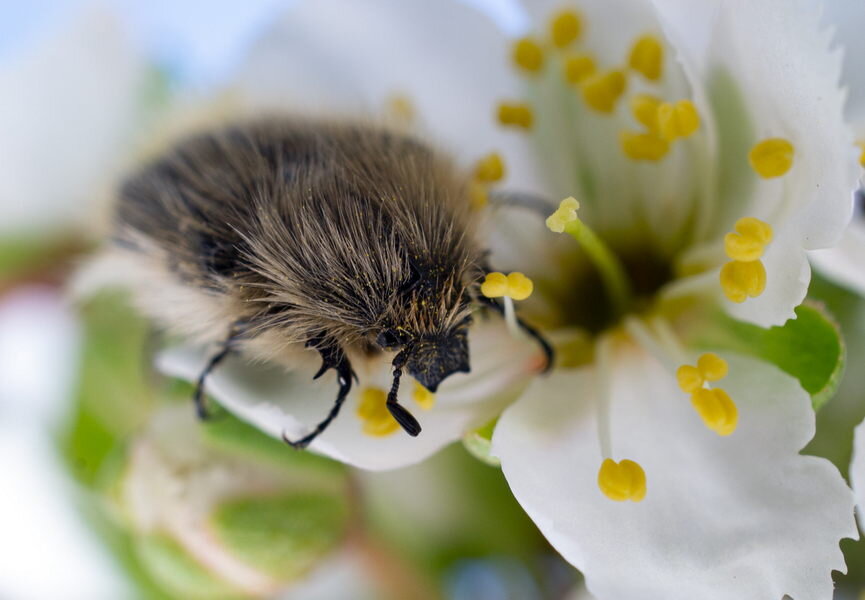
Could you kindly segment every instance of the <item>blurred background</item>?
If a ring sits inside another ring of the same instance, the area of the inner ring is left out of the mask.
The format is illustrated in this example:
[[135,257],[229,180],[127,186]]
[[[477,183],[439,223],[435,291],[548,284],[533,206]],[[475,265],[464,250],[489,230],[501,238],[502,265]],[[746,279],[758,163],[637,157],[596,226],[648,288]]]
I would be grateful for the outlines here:
[[[219,115],[232,100],[222,92],[250,47],[291,4],[290,0],[136,1],[0,0],[0,583],[0,600],[251,597],[225,585],[217,567],[204,568],[187,554],[195,533],[176,525],[191,538],[155,537],[148,526],[176,509],[170,496],[142,507],[141,493],[176,485],[176,476],[192,473],[210,486],[214,472],[266,477],[285,492],[278,504],[232,505],[218,514],[219,543],[259,567],[255,573],[233,573],[263,596],[303,599],[372,598],[534,599],[583,598],[578,574],[556,555],[514,501],[498,469],[482,464],[458,444],[420,466],[385,474],[362,474],[318,458],[285,453],[283,446],[227,418],[205,432],[188,420],[188,389],[155,378],[148,365],[149,336],[146,325],[117,297],[99,297],[81,306],[71,306],[64,288],[67,275],[95,244],[100,203],[107,201],[115,177],[160,137],[212,112]],[[819,414],[818,436],[808,451],[830,458],[846,474],[853,426],[865,417],[862,369],[850,369],[839,397]],[[865,332],[865,313],[857,297],[818,280],[811,295],[826,302],[847,330]],[[844,542],[851,574],[840,578],[839,598],[857,598],[865,575],[863,543]],[[506,31],[519,31],[524,21],[514,2],[503,0],[465,0],[494,17]],[[849,342],[849,365],[865,359],[865,335]],[[183,106],[207,107],[192,117]],[[174,411],[173,398],[181,398],[182,416]]]

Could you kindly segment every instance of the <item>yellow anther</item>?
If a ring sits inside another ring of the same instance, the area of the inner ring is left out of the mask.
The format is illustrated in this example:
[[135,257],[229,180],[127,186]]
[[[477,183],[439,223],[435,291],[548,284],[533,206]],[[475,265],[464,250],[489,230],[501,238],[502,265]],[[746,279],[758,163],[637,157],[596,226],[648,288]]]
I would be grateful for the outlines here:
[[385,109],[388,117],[398,123],[405,125],[409,125],[415,120],[416,112],[414,105],[411,99],[406,94],[395,93],[388,97],[386,101],[386,105]]
[[862,167],[865,167],[865,140],[856,142],[856,144],[861,151],[859,158],[859,162]]
[[795,151],[793,146],[788,140],[781,138],[770,138],[757,143],[751,150],[748,158],[753,169],[763,178],[772,178],[781,176],[789,171],[793,163]]
[[611,113],[615,108],[617,102],[626,89],[626,79],[624,73],[618,69],[601,73],[595,74],[587,78],[582,84],[582,92],[585,102],[592,108],[603,113]]
[[746,217],[738,220],[735,225],[735,232],[727,233],[724,239],[725,252],[730,259],[745,262],[756,261],[762,257],[765,247],[771,240],[774,234],[770,225],[758,219],[751,217]]
[[728,372],[728,365],[726,361],[715,353],[705,353],[699,357],[697,364],[697,368],[702,377],[707,381],[717,381],[725,377]]
[[469,195],[469,202],[471,207],[476,210],[482,209],[488,204],[489,196],[487,186],[476,181],[470,182],[468,191]]
[[663,60],[664,50],[661,41],[656,37],[652,35],[646,35],[639,38],[634,44],[631,50],[629,58],[629,64],[630,68],[637,71],[649,80],[656,81],[661,77],[663,69]]
[[684,99],[673,103],[662,103],[657,110],[657,123],[662,137],[670,141],[692,135],[699,128],[700,118],[697,109],[690,100]]
[[745,262],[734,260],[725,264],[720,271],[720,281],[724,294],[730,301],[738,303],[744,302],[749,297],[756,297],[763,293],[766,283],[766,270],[760,260]]
[[516,65],[528,72],[537,72],[542,69],[544,61],[544,54],[543,50],[539,44],[528,36],[519,40],[514,44],[513,49],[512,57]]
[[677,382],[684,393],[692,393],[701,388],[706,380],[698,368],[691,365],[682,365],[677,369],[676,374]]
[[738,421],[738,409],[730,397],[723,389],[717,388],[710,389],[700,388],[693,393],[691,399],[693,406],[707,427],[722,436],[729,435],[735,431]]
[[500,124],[519,127],[527,129],[531,128],[533,123],[533,114],[531,109],[527,104],[517,103],[501,103],[498,107],[497,117]]
[[362,423],[362,431],[368,435],[378,437],[387,436],[397,431],[400,427],[398,423],[389,412],[386,406],[387,393],[379,388],[370,387],[362,390],[360,394],[360,400],[356,412]]
[[415,382],[412,395],[414,401],[424,410],[430,410],[435,405],[435,394],[427,389],[419,383]]
[[653,133],[657,132],[658,126],[658,107],[662,104],[661,100],[654,96],[646,94],[638,94],[631,97],[630,102],[631,111],[635,119]]
[[481,286],[481,293],[485,296],[490,298],[501,297],[508,297],[514,300],[523,300],[529,297],[533,290],[533,282],[523,274],[519,272],[515,272],[511,273],[507,276],[500,272],[493,272],[487,274],[485,279]]
[[596,72],[596,65],[594,60],[589,54],[574,54],[568,56],[564,62],[564,76],[567,82],[573,84],[578,84]]
[[476,181],[486,183],[496,182],[504,178],[505,172],[505,167],[503,161],[498,153],[491,153],[480,160],[475,164],[474,177]]
[[580,206],[578,201],[572,197],[568,197],[560,202],[559,207],[555,212],[546,219],[546,226],[552,231],[558,233],[564,232],[566,225],[571,222],[576,221],[578,217],[577,212]]
[[652,133],[637,133],[625,131],[620,133],[620,143],[623,151],[627,156],[633,160],[658,161],[664,158],[669,150],[669,143],[665,140]]
[[573,11],[565,10],[555,15],[550,23],[550,36],[554,45],[559,48],[563,48],[567,46],[577,39],[580,35],[582,30],[582,21],[580,15]]
[[630,500],[637,502],[643,500],[646,494],[646,479],[645,472],[639,464],[626,458],[618,463],[612,459],[608,458],[603,461],[598,474],[598,485],[603,494],[611,500],[619,502]]

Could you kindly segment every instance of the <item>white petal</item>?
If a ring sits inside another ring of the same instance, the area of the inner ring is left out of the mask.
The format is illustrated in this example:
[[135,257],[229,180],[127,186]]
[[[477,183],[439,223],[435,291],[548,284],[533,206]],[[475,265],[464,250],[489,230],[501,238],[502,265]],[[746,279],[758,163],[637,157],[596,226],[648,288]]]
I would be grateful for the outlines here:
[[809,253],[810,260],[821,273],[836,283],[865,295],[865,221],[860,217],[852,222],[845,233],[839,245],[833,248],[813,251]]
[[861,529],[865,530],[865,421],[856,427],[854,434],[854,442],[853,455],[849,475],[856,502],[858,517]]
[[[399,430],[386,437],[372,437],[362,433],[362,423],[355,414],[361,388],[374,386],[387,390],[390,385],[389,364],[383,360],[370,372],[358,372],[360,384],[354,386],[339,416],[311,446],[312,450],[349,464],[369,470],[384,470],[408,465],[422,460],[495,416],[520,393],[541,364],[536,344],[527,340],[514,340],[507,333],[500,320],[496,319],[473,328],[470,335],[471,374],[453,374],[439,387],[434,408],[428,411],[419,408],[411,398],[413,380],[406,376],[400,391],[400,401],[417,418],[423,429],[416,439]],[[250,364],[238,359],[229,359],[207,379],[207,389],[227,410],[278,440],[284,433],[290,439],[299,439],[325,417],[335,399],[337,387],[332,370],[315,382],[311,378],[313,373],[305,370],[287,372],[277,368]],[[158,368],[167,374],[195,381],[208,356],[199,349],[179,348],[163,353],[158,360]]]
[[493,22],[478,12],[453,0],[426,2],[422,0],[371,0],[360,3],[347,0],[310,0],[298,2],[267,35],[258,42],[239,74],[238,89],[256,106],[330,116],[347,116],[378,120],[391,97],[398,94],[409,99],[419,117],[424,135],[450,152],[465,165],[494,150],[502,152],[508,167],[507,185],[536,190],[540,189],[519,136],[495,126],[495,104],[502,99],[520,99],[520,82],[506,62],[510,44]]
[[[710,2],[715,11],[706,10],[690,16],[677,2],[656,0],[660,17],[674,39],[682,40],[682,49],[698,55],[683,57],[691,74],[715,100],[712,109],[719,110],[719,82],[728,78],[725,95],[727,108],[740,102],[742,111],[734,124],[728,111],[725,121],[715,122],[719,115],[702,105],[710,131],[714,126],[741,127],[739,144],[725,142],[725,131],[716,131],[720,146],[719,159],[727,161],[727,172],[736,174],[734,179],[721,173],[722,191],[708,239],[718,238],[731,229],[736,218],[754,216],[772,224],[777,239],[785,239],[785,252],[770,249],[764,260],[770,282],[794,282],[771,298],[751,300],[730,309],[738,317],[761,325],[782,324],[803,296],[796,276],[809,268],[803,253],[792,248],[793,244],[805,249],[825,248],[837,243],[852,214],[852,194],[859,174],[852,139],[843,116],[844,93],[839,86],[841,61],[840,52],[830,51],[831,33],[821,29],[820,16],[812,2],[786,0]],[[747,154],[753,144],[768,137],[786,137],[796,148],[792,169],[779,179],[762,180],[748,167]],[[704,30],[705,20],[714,16],[713,27],[702,52],[694,49],[700,44],[686,33],[694,18],[698,19],[697,30]]]
[[600,385],[594,367],[539,380],[502,415],[492,440],[513,493],[555,547],[585,575],[590,593],[606,600],[710,600],[782,598],[786,593],[798,600],[829,600],[832,596],[831,571],[846,569],[838,543],[842,537],[856,537],[852,496],[837,470],[826,460],[798,454],[814,433],[814,416],[808,395],[791,376],[752,360],[727,355],[731,374],[722,382],[739,408],[739,428],[728,438],[719,437],[704,426],[670,373],[636,347],[626,345],[617,349],[606,385],[610,386],[613,458],[637,460],[646,469],[648,494],[641,503],[616,503],[603,496],[596,483],[601,462],[594,405]]
[[86,224],[92,216],[93,200],[129,153],[128,145],[141,113],[141,96],[147,65],[130,43],[127,34],[111,14],[93,6],[44,43],[21,55],[0,70],[0,180],[0,204],[3,214],[0,230],[18,232],[22,229],[43,229]]
[[827,0],[823,2],[825,22],[832,24],[836,29],[836,40],[844,50],[843,82],[849,91],[847,108],[848,116],[860,115],[865,116],[865,36],[861,35],[865,24],[865,3],[854,0]]

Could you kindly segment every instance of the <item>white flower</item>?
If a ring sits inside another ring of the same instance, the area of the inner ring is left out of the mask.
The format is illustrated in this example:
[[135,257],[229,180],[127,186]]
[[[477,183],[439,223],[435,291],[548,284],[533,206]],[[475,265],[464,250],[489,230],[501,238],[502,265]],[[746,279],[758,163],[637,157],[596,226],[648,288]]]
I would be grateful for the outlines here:
[[130,155],[129,146],[144,113],[143,98],[148,66],[144,58],[131,43],[117,19],[107,11],[93,7],[81,13],[42,43],[13,57],[0,67],[0,209],[3,215],[0,232],[6,236],[92,226],[94,202]]
[[[455,2],[321,0],[301,3],[258,45],[238,87],[257,105],[320,111],[377,113],[399,94],[396,115],[414,112],[423,132],[467,165],[495,151],[507,165],[506,189],[554,200],[510,195],[523,209],[491,210],[492,262],[498,268],[526,272],[537,289],[523,313],[549,330],[588,329],[596,334],[595,344],[576,334],[560,354],[581,367],[536,380],[500,415],[492,447],[517,499],[556,548],[585,574],[589,592],[602,599],[831,598],[831,571],[846,568],[837,542],[856,535],[850,490],[830,462],[798,454],[814,433],[814,413],[803,383],[776,366],[743,354],[760,354],[756,348],[701,347],[700,336],[717,308],[759,327],[785,325],[805,296],[811,274],[805,252],[836,244],[850,218],[857,159],[842,113],[839,56],[809,3],[777,0],[688,3],[683,0],[584,0],[578,4],[538,0],[526,4],[533,24],[529,37],[513,46],[491,23]],[[360,466],[380,468],[413,462],[492,415],[510,400],[498,393],[488,400],[459,404],[465,413],[438,432],[433,409],[419,439],[365,439],[356,420],[341,418],[315,449]],[[292,375],[267,377],[237,367],[214,375],[210,388],[224,406],[275,435],[298,419],[312,425],[328,401],[312,391],[294,394],[305,382]],[[529,372],[535,357],[517,348],[508,364],[485,345],[493,333],[472,332],[473,364],[488,359],[503,373]],[[180,353],[163,361],[163,369],[190,378],[197,375],[204,358]],[[517,394],[523,379],[488,386]],[[724,333],[735,339],[740,323]]]
[[[844,78],[849,94],[846,112],[853,129],[860,152],[860,165],[865,169],[865,39],[861,34],[865,19],[865,6],[860,2],[833,0],[826,5],[826,20],[837,27],[839,40],[844,50]],[[837,283],[865,296],[865,197],[860,196],[857,200],[853,218],[841,241],[836,247],[810,252],[810,259],[822,273]]]

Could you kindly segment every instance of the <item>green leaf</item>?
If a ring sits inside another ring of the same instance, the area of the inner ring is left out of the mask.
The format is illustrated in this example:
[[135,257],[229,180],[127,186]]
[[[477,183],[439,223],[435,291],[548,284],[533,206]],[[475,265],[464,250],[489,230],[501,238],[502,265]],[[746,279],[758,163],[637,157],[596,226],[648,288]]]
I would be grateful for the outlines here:
[[491,444],[492,436],[499,418],[496,418],[479,428],[469,432],[463,437],[463,444],[470,454],[484,463],[498,468],[501,464],[498,458],[491,455]]
[[797,378],[802,386],[811,396],[816,411],[835,394],[845,366],[846,350],[839,327],[822,306],[815,303],[807,303],[796,308],[796,319],[789,320],[785,325],[766,329],[736,320],[721,312],[691,340],[695,346],[713,350],[728,350],[762,359]]
[[245,597],[242,593],[225,582],[217,578],[193,558],[176,542],[168,537],[158,536],[140,537],[136,542],[136,554],[140,561],[173,596],[178,598],[226,600]]
[[211,521],[215,536],[227,547],[228,551],[247,564],[284,582],[293,580],[309,571],[322,557],[338,547],[345,536],[348,524],[348,507],[346,498],[332,495],[303,493],[285,497],[236,500],[218,507]]

